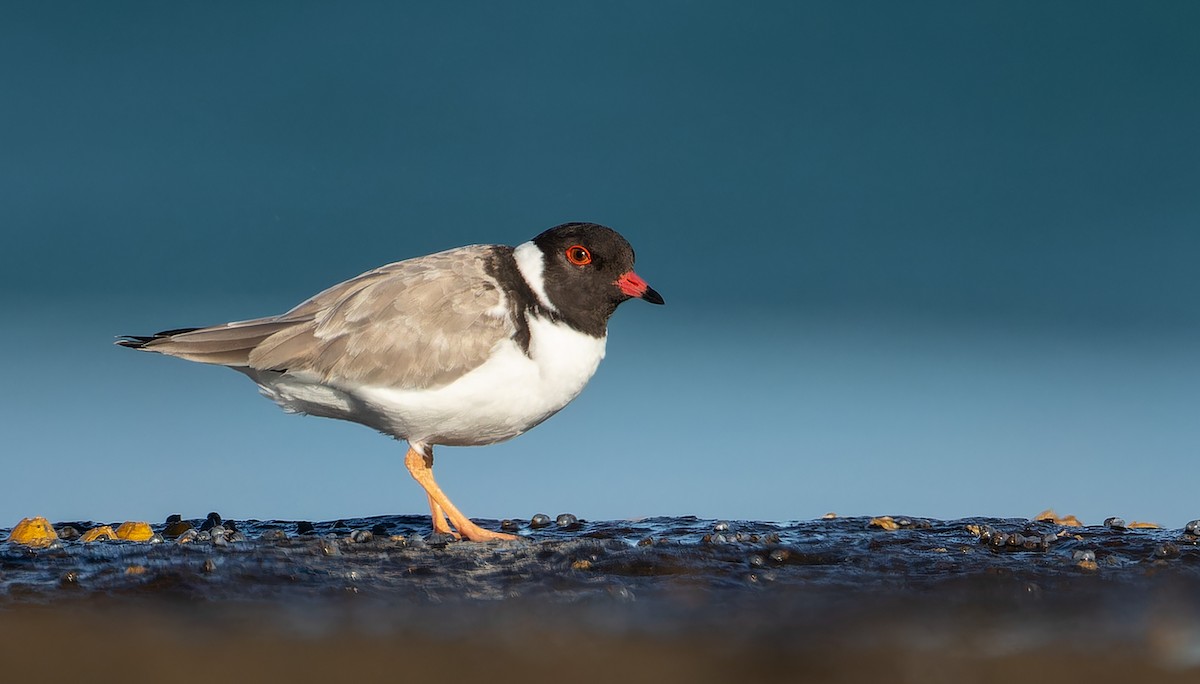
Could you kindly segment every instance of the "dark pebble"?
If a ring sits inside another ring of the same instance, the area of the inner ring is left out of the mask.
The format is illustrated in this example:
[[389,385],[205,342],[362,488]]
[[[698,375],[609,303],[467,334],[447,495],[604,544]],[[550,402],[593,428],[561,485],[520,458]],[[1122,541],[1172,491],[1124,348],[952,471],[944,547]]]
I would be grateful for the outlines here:
[[234,521],[230,520],[224,520],[221,525],[229,532],[239,531],[238,530]]
[[579,521],[575,515],[568,513],[562,513],[557,516],[555,520],[556,525],[561,528],[575,527],[579,525]]
[[551,520],[548,515],[538,513],[531,518],[530,525],[531,529],[538,529],[546,527],[551,524]]
[[1009,536],[1007,540],[1007,545],[1015,547],[1020,547],[1024,546],[1026,540],[1025,536],[1019,533],[1014,533]]
[[1119,517],[1110,517],[1105,519],[1103,523],[1104,526],[1115,530],[1122,530],[1126,529],[1126,521]]
[[429,535],[425,542],[430,546],[436,546],[434,547],[445,546],[456,541],[457,541],[453,534],[447,533],[437,532]]
[[990,538],[990,544],[994,547],[1004,547],[1008,542],[1008,536],[1005,532],[995,531]]
[[765,565],[765,559],[762,555],[758,554],[753,554],[748,558],[749,564],[753,567],[761,567]]
[[201,571],[207,574],[212,573],[216,570],[217,566],[215,560],[210,558],[205,560],[201,567]]
[[221,516],[215,512],[210,512],[205,520],[199,528],[201,532],[205,532],[213,527],[221,524],[222,520]]
[[78,587],[78,573],[71,569],[63,574],[60,579],[60,586],[65,587]]
[[[178,520],[169,522],[163,531],[164,536],[171,538],[175,538],[185,533],[186,531],[194,529],[193,525],[189,522]],[[171,516],[175,517],[179,516]]]
[[227,533],[225,537],[227,541],[231,543],[238,542],[243,542],[248,541],[246,537],[241,531],[234,530]]
[[315,529],[313,523],[306,521],[300,521],[296,523],[296,534],[300,535],[313,533]]
[[200,534],[194,529],[188,529],[177,538],[177,543],[189,543],[198,540]]
[[332,526],[332,528],[337,529],[343,529],[347,527],[347,525],[344,520],[337,520]]
[[777,563],[781,563],[785,562],[789,559],[791,554],[789,550],[785,549],[775,549],[770,554],[771,560]]
[[373,535],[378,536],[388,536],[391,530],[391,526],[385,523],[376,523],[370,530]]
[[1185,532],[1192,535],[1196,536],[1200,536],[1200,519],[1196,520],[1193,520],[1187,523],[1185,527]]
[[335,540],[323,538],[318,542],[318,547],[321,553],[326,556],[331,556],[340,555],[341,551]]
[[166,517],[165,524],[169,525],[183,521],[180,514],[172,514]]
[[1154,554],[1156,557],[1161,558],[1173,557],[1178,556],[1180,552],[1178,546],[1171,542],[1166,542],[1156,547]]
[[372,541],[374,536],[369,530],[353,530],[349,536],[350,540],[355,543],[366,543]]
[[500,527],[502,531],[511,532],[517,531],[520,529],[520,525],[517,521],[509,519],[505,519],[500,522]]
[[640,547],[651,546],[653,543],[653,539],[650,537],[645,537],[637,542],[637,546]]
[[76,528],[70,525],[64,525],[56,530],[56,532],[60,539],[68,541],[78,539],[81,535],[80,531]]

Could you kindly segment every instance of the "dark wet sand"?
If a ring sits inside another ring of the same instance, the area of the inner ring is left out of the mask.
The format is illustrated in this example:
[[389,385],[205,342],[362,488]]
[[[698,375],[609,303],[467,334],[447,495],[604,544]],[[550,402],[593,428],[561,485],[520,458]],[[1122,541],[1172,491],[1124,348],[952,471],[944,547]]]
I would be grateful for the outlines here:
[[[310,534],[296,534],[295,522],[237,522],[249,541],[218,546],[208,542],[147,544],[66,542],[56,549],[28,550],[12,544],[0,545],[0,681],[177,682],[436,681],[895,682],[1200,682],[1200,547],[1182,530],[1121,530],[1102,527],[1070,528],[1021,520],[914,521],[894,532],[870,527],[865,517],[781,524],[743,522],[725,526],[689,518],[589,523],[522,532],[529,539],[509,544],[425,544],[426,523],[417,517],[318,523]],[[993,532],[1020,533],[1025,545],[998,544],[977,534],[987,524]],[[349,541],[350,532],[382,523],[390,533],[364,542]],[[1096,556],[1095,567],[1078,563],[1083,550]]]

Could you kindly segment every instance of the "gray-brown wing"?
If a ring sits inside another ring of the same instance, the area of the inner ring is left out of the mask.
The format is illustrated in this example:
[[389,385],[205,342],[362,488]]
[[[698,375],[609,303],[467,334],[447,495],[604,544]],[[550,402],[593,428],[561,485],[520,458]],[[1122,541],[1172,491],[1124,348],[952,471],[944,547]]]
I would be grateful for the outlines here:
[[491,249],[481,246],[466,247],[385,266],[331,288],[275,319],[292,324],[267,336],[250,351],[247,364],[254,369],[313,373],[330,384],[361,383],[408,389],[422,389],[446,384],[484,363],[497,344],[512,336],[514,329],[501,291],[485,269]]

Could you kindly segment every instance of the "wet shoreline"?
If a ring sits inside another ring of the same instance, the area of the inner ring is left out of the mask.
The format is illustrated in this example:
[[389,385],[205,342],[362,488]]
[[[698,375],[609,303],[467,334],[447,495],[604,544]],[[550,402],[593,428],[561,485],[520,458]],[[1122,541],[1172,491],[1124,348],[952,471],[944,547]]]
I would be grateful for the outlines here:
[[[1091,681],[1110,681],[1117,672],[1156,672],[1161,681],[1185,681],[1200,674],[1200,547],[1193,529],[1130,529],[1117,520],[1106,526],[1073,527],[1050,521],[977,518],[947,521],[906,518],[843,518],[783,523],[666,518],[631,521],[556,521],[534,530],[528,521],[512,524],[522,540],[478,545],[429,536],[428,517],[392,516],[305,524],[297,521],[223,521],[200,534],[204,519],[185,521],[194,531],[166,537],[167,522],[151,526],[162,542],[60,540],[43,549],[6,542],[0,549],[0,623],[32,639],[39,629],[69,631],[90,620],[117,631],[147,631],[148,651],[177,648],[173,638],[237,649],[249,639],[269,649],[301,649],[315,672],[342,647],[356,651],[420,644],[434,665],[464,644],[512,664],[539,653],[582,677],[614,650],[640,658],[645,668],[692,673],[694,681],[729,681],[743,675],[824,672],[823,682],[874,671],[898,681],[929,681],[933,662],[948,664],[961,681],[997,681],[972,675],[1006,671],[1013,677],[1090,673]],[[386,659],[365,656],[336,664],[363,673],[386,666]],[[463,677],[474,666],[453,661]],[[76,522],[77,531],[97,525]]]

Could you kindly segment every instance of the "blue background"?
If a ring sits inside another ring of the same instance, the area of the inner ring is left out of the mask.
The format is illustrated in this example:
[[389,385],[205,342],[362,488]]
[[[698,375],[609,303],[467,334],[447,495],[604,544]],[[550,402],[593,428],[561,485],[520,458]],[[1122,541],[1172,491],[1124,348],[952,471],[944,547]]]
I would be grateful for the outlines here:
[[403,445],[353,424],[284,415],[236,373],[112,347],[113,337],[278,313],[329,285],[380,264],[472,242],[518,243],[559,222],[588,219],[617,227],[637,248],[639,272],[668,299],[666,308],[630,302],[612,320],[608,357],[582,397],[546,424],[506,445],[437,451],[438,480],[470,516],[506,518],[567,511],[593,519],[685,514],[782,520],[838,514],[1029,516],[1050,505],[1095,523],[1108,514],[1178,526],[1198,516],[1200,257],[1200,4],[1084,2],[640,3],[9,3],[0,10],[0,286],[4,307],[0,352],[0,527],[37,513],[56,519],[161,519],[166,515],[322,519],[428,510],[402,465]]

